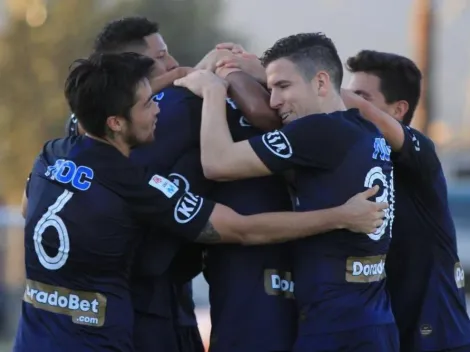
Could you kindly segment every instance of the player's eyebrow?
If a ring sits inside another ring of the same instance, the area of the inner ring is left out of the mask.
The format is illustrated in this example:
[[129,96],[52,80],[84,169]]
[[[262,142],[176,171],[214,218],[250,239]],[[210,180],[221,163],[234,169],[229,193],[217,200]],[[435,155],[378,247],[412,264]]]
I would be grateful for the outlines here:
[[285,84],[290,84],[290,81],[284,80],[281,80],[277,81],[273,84],[271,85],[274,86],[279,86]]
[[144,105],[146,105],[151,101],[153,101],[154,96],[153,94],[149,96],[145,102]]

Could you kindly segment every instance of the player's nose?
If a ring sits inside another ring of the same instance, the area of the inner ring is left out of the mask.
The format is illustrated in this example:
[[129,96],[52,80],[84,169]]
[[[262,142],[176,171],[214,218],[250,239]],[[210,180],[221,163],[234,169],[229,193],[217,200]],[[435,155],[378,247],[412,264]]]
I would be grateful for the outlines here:
[[180,66],[176,59],[172,56],[168,54],[167,57],[166,63],[166,67],[167,71],[170,71]]
[[270,107],[273,109],[278,110],[280,109],[282,105],[282,101],[278,94],[277,95],[274,91],[271,93],[270,100]]
[[160,111],[159,104],[158,102],[155,102],[154,107],[154,115],[156,120],[158,114],[159,114]]

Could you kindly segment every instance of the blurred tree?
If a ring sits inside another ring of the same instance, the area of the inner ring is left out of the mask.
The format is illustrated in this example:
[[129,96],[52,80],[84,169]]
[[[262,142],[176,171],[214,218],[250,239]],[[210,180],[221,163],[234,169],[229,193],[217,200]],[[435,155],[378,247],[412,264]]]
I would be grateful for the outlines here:
[[223,5],[222,0],[134,0],[107,1],[101,0],[8,0],[11,17],[0,38],[0,132],[0,180],[9,203],[18,203],[24,187],[24,183],[33,161],[45,140],[61,136],[68,111],[63,94],[63,85],[70,63],[76,58],[86,56],[90,49],[94,37],[105,22],[117,17],[140,14],[155,20],[161,24],[161,29],[173,55],[184,65],[192,65],[219,41],[235,40],[217,26],[217,20]]

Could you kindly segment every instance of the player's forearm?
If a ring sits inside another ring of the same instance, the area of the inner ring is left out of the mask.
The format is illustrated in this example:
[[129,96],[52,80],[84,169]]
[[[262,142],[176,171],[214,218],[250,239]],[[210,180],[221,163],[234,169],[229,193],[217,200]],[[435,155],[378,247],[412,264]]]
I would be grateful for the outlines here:
[[176,68],[172,70],[161,75],[152,77],[150,81],[151,88],[153,93],[157,93],[166,88],[172,85],[175,80],[180,78],[184,76],[183,72],[180,68]]
[[230,162],[230,156],[227,154],[234,143],[228,126],[226,114],[226,90],[222,87],[208,88],[203,96],[202,120],[201,125],[201,161],[205,176],[210,179],[214,179],[215,176],[220,174],[220,170],[224,170],[228,167],[227,162]]
[[375,124],[377,128],[381,131],[385,138],[392,148],[393,151],[400,151],[403,146],[404,140],[404,133],[400,123],[391,116],[376,107],[371,103],[361,98],[357,104],[360,111],[363,117]]
[[230,97],[234,100],[236,104],[250,123],[254,126],[264,131],[271,131],[281,127],[281,120],[275,111],[271,109],[269,104],[270,96],[267,90],[254,78],[245,72],[239,71],[230,73],[226,77],[226,79],[229,83],[229,88],[228,92]]
[[344,215],[340,206],[335,208],[306,212],[289,212],[260,214],[245,217],[241,234],[241,240],[243,245],[252,245],[284,242],[320,234],[345,227],[342,223]]

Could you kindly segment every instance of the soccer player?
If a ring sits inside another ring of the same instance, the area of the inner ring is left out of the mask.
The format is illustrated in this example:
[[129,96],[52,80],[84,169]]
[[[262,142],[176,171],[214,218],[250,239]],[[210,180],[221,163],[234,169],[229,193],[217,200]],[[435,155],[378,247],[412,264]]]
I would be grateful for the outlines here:
[[[201,99],[184,89],[171,87],[163,90],[179,75],[190,69],[184,67],[182,73],[174,72],[180,70],[178,63],[171,55],[163,38],[159,32],[158,24],[143,17],[127,17],[109,22],[95,39],[94,51],[116,53],[133,51],[145,55],[155,60],[156,69],[152,79],[152,89],[156,94],[154,98],[159,104],[161,110],[158,128],[155,132],[155,140],[151,145],[135,149],[130,158],[142,165],[151,165],[162,170],[169,170],[180,157],[195,147],[199,148],[199,140]],[[135,306],[135,348],[140,351],[164,350],[168,352],[175,351],[200,351],[202,347],[194,313],[189,308],[192,299],[189,295],[191,291],[190,282],[182,287],[176,285],[172,290],[168,288],[168,281],[175,281],[171,272],[157,271],[154,264],[155,251],[162,246],[156,236],[148,235],[139,248],[135,268],[131,277]],[[243,111],[246,119],[241,116],[240,111],[232,108],[234,101],[228,107],[232,112],[233,120],[238,131],[245,134],[254,129],[248,123],[247,119],[263,128],[271,128],[280,120],[259,97],[269,97],[268,92],[246,74],[232,70],[222,70],[231,84],[231,95]],[[213,50],[202,59],[198,66],[214,69],[216,62],[227,55],[227,51]],[[189,258],[197,259],[196,253],[186,246],[183,251],[188,257],[184,260],[181,253],[177,255],[190,268],[200,268],[201,264],[189,262]],[[181,243],[176,242],[172,248],[161,255],[171,261],[176,251],[180,250]],[[203,195],[207,185],[197,185],[192,182],[193,191]],[[182,300],[184,309],[178,304],[171,310],[172,302]],[[255,198],[263,190],[258,187],[251,197]],[[271,189],[272,197],[283,190]],[[178,326],[174,335],[174,322]],[[271,210],[287,210],[272,207]],[[178,295],[171,295],[171,291],[176,291]],[[202,250],[195,247],[196,252]],[[194,155],[199,160],[200,156]]]
[[421,72],[410,59],[396,54],[364,50],[347,60],[347,68],[352,74],[348,87],[350,91],[344,91],[345,102],[360,109],[363,114],[381,130],[392,148],[392,158],[395,168],[396,192],[396,218],[393,229],[393,237],[386,265],[388,280],[387,285],[391,295],[393,312],[400,332],[401,351],[470,351],[470,323],[466,310],[463,270],[457,252],[456,233],[448,205],[446,180],[432,140],[409,126],[420,96]]
[[263,59],[266,69],[268,86],[271,90],[271,106],[276,109],[286,126],[280,130],[252,138],[248,141],[234,142],[229,132],[225,118],[224,103],[226,96],[226,83],[207,71],[194,72],[176,81],[176,85],[186,87],[204,98],[201,128],[201,159],[206,176],[213,179],[228,180],[265,176],[294,168],[296,187],[296,210],[300,212],[340,204],[353,194],[376,183],[382,186],[383,191],[376,199],[389,201],[391,205],[383,225],[377,231],[352,238],[348,230],[343,230],[309,238],[295,243],[292,250],[295,296],[300,315],[297,340],[293,351],[398,351],[398,336],[385,285],[384,264],[389,245],[394,212],[393,202],[394,198],[392,166],[390,159],[390,148],[375,126],[361,117],[356,109],[346,111],[340,96],[340,87],[342,79],[342,65],[333,42],[321,33],[309,33],[291,36],[280,40],[264,54]]
[[[287,351],[291,349],[296,332],[297,318],[294,302],[292,274],[290,268],[289,251],[287,245],[276,245],[253,247],[226,245],[226,246],[208,246],[205,257],[205,277],[210,287],[211,322],[212,326],[211,335],[210,351]],[[222,183],[216,183],[206,196],[231,207],[241,214],[253,214],[271,211],[290,210],[291,204],[284,180],[277,176]],[[257,135],[261,135],[262,131],[248,123],[253,120],[261,128],[272,129],[273,122],[280,126],[280,120],[276,113],[274,120],[270,121],[264,116],[264,126],[255,118],[245,117],[233,99],[228,99],[227,118],[231,134],[235,140],[244,140]],[[188,111],[186,121],[200,120],[202,101],[193,97],[195,103]],[[231,96],[237,95],[232,81],[228,91]],[[245,88],[245,95],[256,97],[256,93]],[[226,76],[226,69],[216,69],[219,76]],[[233,43],[228,49],[235,52]],[[200,127],[195,132],[198,140]],[[229,71],[231,76],[239,74]],[[258,95],[258,99],[262,101],[263,97]],[[238,50],[245,51],[239,45]]]
[[[87,135],[47,141],[31,172],[25,230],[26,291],[23,300],[22,313],[14,351],[34,351],[39,347],[46,351],[133,351],[133,310],[128,285],[129,271],[135,248],[143,232],[149,228],[167,229],[153,233],[161,238],[161,246],[165,249],[168,236],[179,236],[189,241],[204,243],[233,243],[256,244],[280,242],[303,237],[333,229],[352,226],[359,230],[374,231],[383,224],[381,218],[386,204],[372,204],[365,199],[377,193],[377,186],[354,197],[342,206],[304,213],[274,213],[242,217],[229,208],[193,194],[150,169],[137,167],[128,157],[132,148],[153,141],[158,106],[152,100],[153,95],[149,81],[154,62],[149,58],[132,53],[96,55],[76,62],[66,81],[65,94],[71,109]],[[179,216],[181,212],[190,213],[182,222]],[[156,252],[155,261],[160,259]]]

